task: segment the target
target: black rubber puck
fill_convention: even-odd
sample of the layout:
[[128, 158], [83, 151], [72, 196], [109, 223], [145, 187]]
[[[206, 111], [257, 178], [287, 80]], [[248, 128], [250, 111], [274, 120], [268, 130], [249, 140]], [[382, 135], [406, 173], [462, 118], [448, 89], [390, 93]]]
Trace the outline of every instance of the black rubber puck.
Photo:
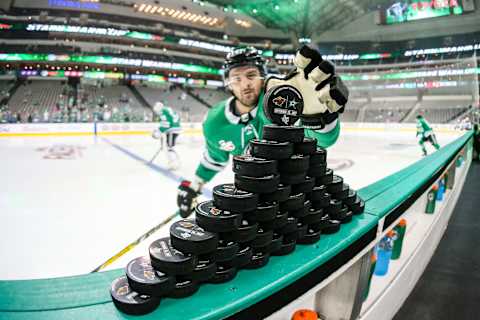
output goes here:
[[300, 220], [297, 224], [297, 228], [298, 238], [300, 238], [304, 236], [307, 232], [308, 229], [308, 225], [303, 223]]
[[169, 297], [172, 298], [184, 298], [192, 295], [197, 292], [200, 286], [199, 282], [193, 280], [181, 278], [177, 278], [177, 282], [175, 286], [175, 289], [170, 293]]
[[161, 297], [166, 295], [174, 289], [175, 283], [175, 279], [173, 276], [167, 275], [159, 271], [154, 270], [148, 257], [141, 256], [134, 259], [127, 264], [126, 271], [127, 280], [132, 290], [140, 294]]
[[234, 184], [231, 183], [227, 184], [223, 184], [215, 186], [212, 193], [215, 206], [219, 209], [226, 210], [237, 213], [242, 213], [247, 212], [254, 211], [257, 205], [258, 201], [258, 194], [253, 193], [242, 190], [236, 188]]
[[[341, 226], [341, 222], [337, 220], [331, 219], [330, 218], [324, 222], [322, 222], [321, 231], [324, 234], [331, 234], [335, 233], [339, 231]], [[313, 225], [312, 225], [311, 227], [317, 227]]]
[[267, 230], [262, 228], [258, 228], [257, 234], [255, 238], [251, 243], [251, 245], [257, 247], [261, 247], [269, 245], [272, 241], [273, 237], [273, 231], [271, 230]]
[[196, 221], [199, 226], [204, 229], [211, 232], [224, 232], [236, 230], [240, 226], [242, 219], [242, 215], [240, 214], [234, 213], [228, 210], [223, 210], [215, 207], [213, 201], [206, 201], [198, 204], [195, 209], [196, 217]]
[[344, 200], [348, 197], [349, 191], [349, 185], [345, 183], [344, 182], [341, 191], [337, 192], [332, 194], [332, 197], [339, 200]]
[[270, 258], [270, 254], [268, 253], [258, 252], [253, 254], [249, 263], [243, 267], [246, 269], [256, 269], [260, 268], [264, 266], [268, 263]]
[[306, 173], [309, 167], [309, 155], [295, 154], [290, 157], [290, 158], [279, 161], [278, 165], [278, 169], [281, 174], [288, 174], [293, 175], [301, 173]]
[[[178, 250], [185, 253], [190, 253], [196, 255], [213, 252], [217, 249], [218, 243], [218, 235], [215, 233], [207, 231], [198, 225], [192, 220], [183, 219], [175, 222], [170, 226], [170, 237], [172, 246]], [[198, 210], [197, 212], [197, 221], [199, 221]]]
[[287, 174], [285, 173], [280, 175], [280, 182], [283, 184], [289, 185], [298, 184], [305, 182], [306, 178], [306, 172], [302, 173], [296, 174]]
[[212, 277], [209, 281], [209, 283], [213, 283], [217, 284], [220, 283], [224, 283], [233, 280], [237, 274], [237, 268], [233, 267], [228, 267], [220, 265], [218, 265], [214, 277]]
[[332, 182], [327, 185], [327, 191], [330, 193], [336, 193], [341, 191], [343, 186], [343, 178], [337, 175], [333, 175]]
[[281, 126], [274, 124], [268, 124], [263, 126], [263, 139], [282, 142], [290, 142], [295, 143], [303, 141], [304, 137], [304, 131], [303, 127], [293, 126]]
[[327, 168], [326, 164], [322, 164], [318, 165], [314, 165], [313, 167], [311, 164], [307, 172], [308, 175], [314, 177], [320, 177], [325, 175], [326, 173]]
[[363, 213], [365, 208], [365, 202], [357, 196], [357, 200], [355, 201], [353, 205], [350, 206], [350, 210], [351, 209], [353, 214], [355, 215]]
[[167, 238], [162, 238], [152, 242], [149, 248], [149, 252], [152, 266], [157, 270], [168, 275], [183, 275], [191, 273], [197, 263], [197, 257], [192, 255], [182, 253], [174, 248], [171, 243], [170, 238], [166, 237]]
[[303, 237], [299, 237], [299, 239], [297, 239], [297, 244], [313, 244], [319, 241], [321, 236], [321, 230], [315, 231], [312, 227], [308, 228], [306, 233]]
[[195, 266], [194, 270], [191, 274], [184, 276], [184, 277], [194, 281], [202, 282], [206, 282], [214, 276], [217, 269], [217, 265], [216, 262], [209, 260], [202, 260], [204, 261], [199, 261], [197, 265]]
[[317, 146], [315, 153], [311, 154], [310, 155], [310, 166], [316, 166], [326, 164], [327, 160], [327, 153], [326, 149], [322, 148]]
[[220, 238], [226, 240], [241, 243], [249, 242], [253, 240], [257, 235], [257, 231], [259, 226], [258, 223], [249, 221], [243, 218], [240, 225], [237, 230], [229, 232], [219, 234]]
[[312, 201], [312, 207], [316, 208], [317, 209], [329, 207], [331, 199], [331, 195], [328, 193], [324, 193], [323, 197], [322, 197], [318, 200]]
[[294, 194], [290, 195], [288, 199], [285, 201], [280, 203], [280, 209], [282, 212], [289, 211], [299, 210], [299, 209], [303, 208], [306, 196], [303, 192], [298, 194]]
[[283, 237], [283, 242], [284, 244], [294, 242], [298, 239], [299, 235], [299, 234], [298, 230], [292, 232], [284, 234]]
[[225, 261], [230, 261], [234, 259], [236, 255], [239, 250], [239, 244], [235, 242], [221, 239], [220, 238], [217, 250], [215, 253], [215, 258], [214, 258], [217, 263], [221, 263]]
[[329, 214], [331, 217], [335, 217], [341, 209], [343, 204], [342, 203], [341, 201], [336, 199], [331, 199], [330, 202], [329, 206], [324, 209], [325, 213]]
[[259, 140], [255, 139], [250, 141], [251, 151], [252, 155], [255, 157], [272, 160], [277, 160], [288, 159], [293, 153], [293, 144], [289, 142], [281, 142], [265, 140]]
[[277, 185], [277, 190], [271, 193], [266, 193], [260, 194], [260, 200], [263, 202], [279, 202], [284, 201], [287, 199], [291, 192], [291, 186], [289, 185], [285, 185], [281, 183], [279, 183], [278, 187]]
[[245, 246], [240, 248], [239, 252], [237, 253], [233, 263], [236, 268], [242, 268], [246, 265], [249, 264], [253, 253], [251, 246]]
[[294, 217], [290, 216], [288, 216], [287, 221], [287, 223], [283, 226], [281, 228], [275, 229], [275, 232], [283, 235], [291, 233], [297, 231], [297, 227], [298, 219]]
[[276, 202], [263, 202], [258, 204], [256, 211], [251, 215], [249, 215], [249, 219], [251, 219], [254, 221], [260, 222], [265, 221], [269, 221], [274, 219], [279, 209], [279, 204]]
[[303, 141], [298, 143], [294, 143], [294, 152], [295, 154], [299, 154], [310, 155], [315, 153], [317, 148], [317, 140], [314, 138], [305, 137]]
[[259, 224], [263, 229], [270, 230], [281, 228], [283, 226], [287, 223], [288, 213], [289, 212], [281, 212], [279, 211], [273, 220], [261, 222]]
[[132, 290], [130, 286], [126, 277], [122, 276], [114, 280], [111, 285], [110, 292], [111, 297], [114, 304], [118, 310], [126, 314], [133, 315], [142, 315], [147, 314], [153, 311], [157, 308], [160, 303], [160, 299], [161, 298], [147, 295], [143, 295]]
[[320, 186], [314, 186], [311, 192], [311, 193], [308, 194], [308, 198], [313, 202], [326, 201], [325, 199], [324, 201], [326, 190], [326, 186], [322, 185]]
[[268, 193], [275, 192], [280, 182], [280, 177], [278, 174], [261, 177], [256, 177], [244, 176], [235, 174], [234, 181], [236, 187], [240, 189], [254, 193]]
[[292, 194], [307, 193], [313, 192], [312, 191], [315, 185], [315, 180], [314, 178], [307, 175], [305, 178], [304, 182], [297, 184], [292, 185]]
[[294, 242], [284, 243], [283, 242], [280, 249], [276, 251], [271, 253], [271, 255], [280, 256], [288, 255], [294, 251], [296, 247], [296, 241], [292, 241]]
[[326, 169], [325, 175], [318, 177], [316, 177], [316, 185], [326, 185], [330, 184], [333, 180], [333, 170], [329, 168]]
[[268, 160], [260, 158], [256, 158], [249, 155], [241, 155], [233, 157], [233, 163], [232, 167], [234, 173], [241, 175], [249, 176], [254, 177], [261, 177], [276, 174], [278, 173], [277, 164], [277, 160]]
[[349, 206], [353, 205], [357, 199], [357, 192], [355, 190], [351, 189], [350, 189], [348, 193], [348, 194], [347, 198], [343, 200], [343, 203]]
[[304, 224], [309, 225], [317, 223], [321, 221], [322, 217], [324, 214], [323, 209], [315, 209], [313, 208], [309, 210], [309, 214], [301, 219], [301, 222]]
[[303, 98], [300, 92], [294, 87], [290, 85], [278, 85], [270, 88], [265, 94], [263, 101], [263, 107], [266, 117], [276, 124], [290, 126], [296, 123], [303, 111]]
[[[333, 213], [329, 213], [329, 216], [333, 219], [338, 220], [342, 222], [346, 217], [349, 212], [350, 211], [348, 207], [344, 205], [339, 209], [341, 210], [339, 210], [332, 214]], [[351, 216], [351, 211], [350, 214]]]
[[283, 235], [275, 233], [274, 233], [272, 241], [270, 245], [270, 249], [269, 252], [271, 253], [276, 251], [280, 249], [282, 245], [283, 241]]
[[312, 206], [312, 204], [310, 200], [305, 200], [303, 207], [297, 210], [291, 210], [289, 211], [289, 215], [296, 218], [301, 218], [305, 216], [309, 213], [309, 211]]

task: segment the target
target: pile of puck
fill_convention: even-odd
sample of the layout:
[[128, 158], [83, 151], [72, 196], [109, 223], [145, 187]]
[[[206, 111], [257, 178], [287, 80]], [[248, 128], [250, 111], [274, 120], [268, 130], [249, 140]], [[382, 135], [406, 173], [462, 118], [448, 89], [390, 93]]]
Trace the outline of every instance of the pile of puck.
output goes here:
[[352, 220], [352, 216], [363, 213], [364, 203], [342, 178], [327, 167], [327, 153], [325, 149], [318, 147], [315, 139], [304, 136], [303, 127], [266, 125], [263, 130], [263, 139], [250, 141], [250, 154], [233, 157], [234, 183], [217, 185], [213, 190], [213, 200], [200, 203], [195, 207], [195, 219], [185, 219], [177, 221], [170, 226], [170, 237], [155, 240], [149, 247], [149, 256], [134, 259], [126, 266], [126, 275], [115, 280], [112, 284], [110, 292], [115, 305], [119, 310], [128, 314], [143, 314], [153, 311], [164, 297], [181, 298], [193, 295], [202, 283], [222, 283], [232, 280], [240, 269], [257, 269], [266, 265], [271, 256], [282, 256], [293, 252], [297, 245], [313, 244], [320, 240], [321, 234], [329, 234], [337, 232], [343, 224]]

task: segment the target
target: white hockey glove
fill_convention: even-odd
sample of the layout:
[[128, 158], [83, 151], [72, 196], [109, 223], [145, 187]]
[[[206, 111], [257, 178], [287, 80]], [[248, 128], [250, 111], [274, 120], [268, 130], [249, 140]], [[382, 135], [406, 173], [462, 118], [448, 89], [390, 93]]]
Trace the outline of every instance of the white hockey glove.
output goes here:
[[303, 126], [315, 129], [320, 129], [332, 122], [338, 117], [338, 112], [343, 112], [349, 93], [343, 82], [335, 73], [334, 65], [330, 62], [323, 59], [318, 51], [308, 46], [303, 46], [297, 53], [294, 60], [295, 68], [284, 78], [272, 76], [266, 80], [265, 89], [266, 93], [264, 101], [264, 108], [267, 116], [275, 123], [285, 125], [291, 125], [301, 118]]

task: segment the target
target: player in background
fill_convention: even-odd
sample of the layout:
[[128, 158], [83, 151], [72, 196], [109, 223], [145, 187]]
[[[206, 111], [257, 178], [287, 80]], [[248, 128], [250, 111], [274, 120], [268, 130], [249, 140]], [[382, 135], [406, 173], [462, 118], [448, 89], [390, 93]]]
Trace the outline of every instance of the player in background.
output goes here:
[[[304, 115], [308, 109], [308, 119], [303, 119], [301, 124], [310, 128], [305, 130], [305, 136], [316, 138], [320, 147], [328, 147], [336, 142], [341, 128], [338, 119], [338, 112], [342, 112], [348, 98], [348, 91], [340, 79], [335, 74], [334, 66], [330, 62], [323, 60], [318, 52], [310, 47], [304, 46], [298, 51], [294, 61], [295, 67], [285, 78], [270, 77], [266, 81], [266, 62], [258, 51], [252, 47], [242, 47], [232, 50], [227, 56], [223, 66], [225, 87], [233, 95], [226, 100], [220, 102], [210, 109], [203, 123], [203, 131], [206, 148], [195, 173], [193, 181], [181, 181], [177, 201], [182, 218], [190, 215], [194, 208], [197, 197], [200, 193], [203, 185], [211, 180], [216, 174], [227, 166], [230, 156], [243, 154], [247, 147], [250, 140], [262, 137], [262, 129], [265, 124], [272, 123], [266, 117], [263, 108], [264, 93], [272, 86], [286, 84], [292, 85], [301, 92], [305, 102]], [[341, 93], [333, 93], [334, 82], [342, 87]], [[331, 112], [325, 110], [336, 110]]]
[[[156, 139], [161, 139], [164, 134], [166, 138], [168, 168], [171, 170], [175, 170], [179, 168], [180, 164], [180, 160], [178, 155], [174, 149], [178, 135], [181, 133], [180, 118], [177, 112], [171, 108], [166, 106], [160, 102], [156, 102], [154, 109], [155, 113], [159, 116], [160, 119], [159, 128], [153, 132], [152, 136]], [[163, 148], [163, 139], [161, 142]]]
[[430, 125], [425, 118], [421, 115], [417, 115], [416, 120], [417, 118], [417, 131], [416, 136], [420, 138], [418, 142], [421, 147], [424, 156], [428, 155], [427, 154], [427, 151], [424, 145], [426, 141], [430, 142], [437, 150], [440, 148], [433, 130]]

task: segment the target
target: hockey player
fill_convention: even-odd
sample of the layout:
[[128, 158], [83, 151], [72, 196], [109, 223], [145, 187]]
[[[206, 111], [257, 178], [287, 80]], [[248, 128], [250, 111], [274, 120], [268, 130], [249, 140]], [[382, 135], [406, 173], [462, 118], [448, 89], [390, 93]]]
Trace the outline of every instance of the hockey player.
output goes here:
[[[172, 108], [165, 106], [161, 102], [157, 102], [154, 107], [155, 113], [159, 116], [160, 120], [159, 128], [153, 132], [152, 136], [157, 139], [162, 138], [162, 134], [165, 134], [166, 138], [168, 168], [172, 170], [178, 169], [180, 162], [178, 155], [174, 149], [176, 142], [176, 140], [181, 131], [180, 120], [179, 114], [172, 109]], [[163, 147], [163, 141], [162, 144]]]
[[424, 144], [427, 140], [428, 141], [438, 150], [440, 147], [438, 143], [435, 135], [430, 125], [422, 115], [417, 115], [416, 120], [417, 118], [417, 131], [416, 136], [419, 137], [419, 142], [418, 142], [421, 147], [424, 156], [428, 155], [427, 154], [427, 151]]
[[[304, 99], [304, 107], [302, 120], [302, 125], [310, 127], [304, 131], [306, 136], [316, 138], [320, 147], [327, 147], [335, 143], [339, 135], [340, 127], [338, 120], [338, 112], [343, 112], [343, 108], [348, 98], [348, 91], [341, 81], [334, 73], [334, 67], [330, 62], [323, 60], [318, 52], [310, 47], [304, 46], [298, 51], [294, 61], [295, 69], [284, 78], [271, 77], [265, 80], [266, 72], [266, 62], [254, 47], [237, 48], [228, 54], [223, 66], [225, 86], [233, 94], [229, 99], [219, 102], [209, 111], [203, 124], [203, 131], [206, 148], [196, 171], [193, 181], [182, 181], [179, 187], [177, 202], [182, 217], [187, 217], [193, 211], [196, 197], [200, 194], [202, 186], [227, 166], [230, 156], [240, 155], [244, 152], [250, 140], [257, 138], [261, 138], [263, 125], [271, 123], [266, 117], [262, 105], [265, 92], [273, 86], [285, 84], [291, 85], [301, 92]], [[333, 93], [334, 80], [343, 89], [342, 93]]]

